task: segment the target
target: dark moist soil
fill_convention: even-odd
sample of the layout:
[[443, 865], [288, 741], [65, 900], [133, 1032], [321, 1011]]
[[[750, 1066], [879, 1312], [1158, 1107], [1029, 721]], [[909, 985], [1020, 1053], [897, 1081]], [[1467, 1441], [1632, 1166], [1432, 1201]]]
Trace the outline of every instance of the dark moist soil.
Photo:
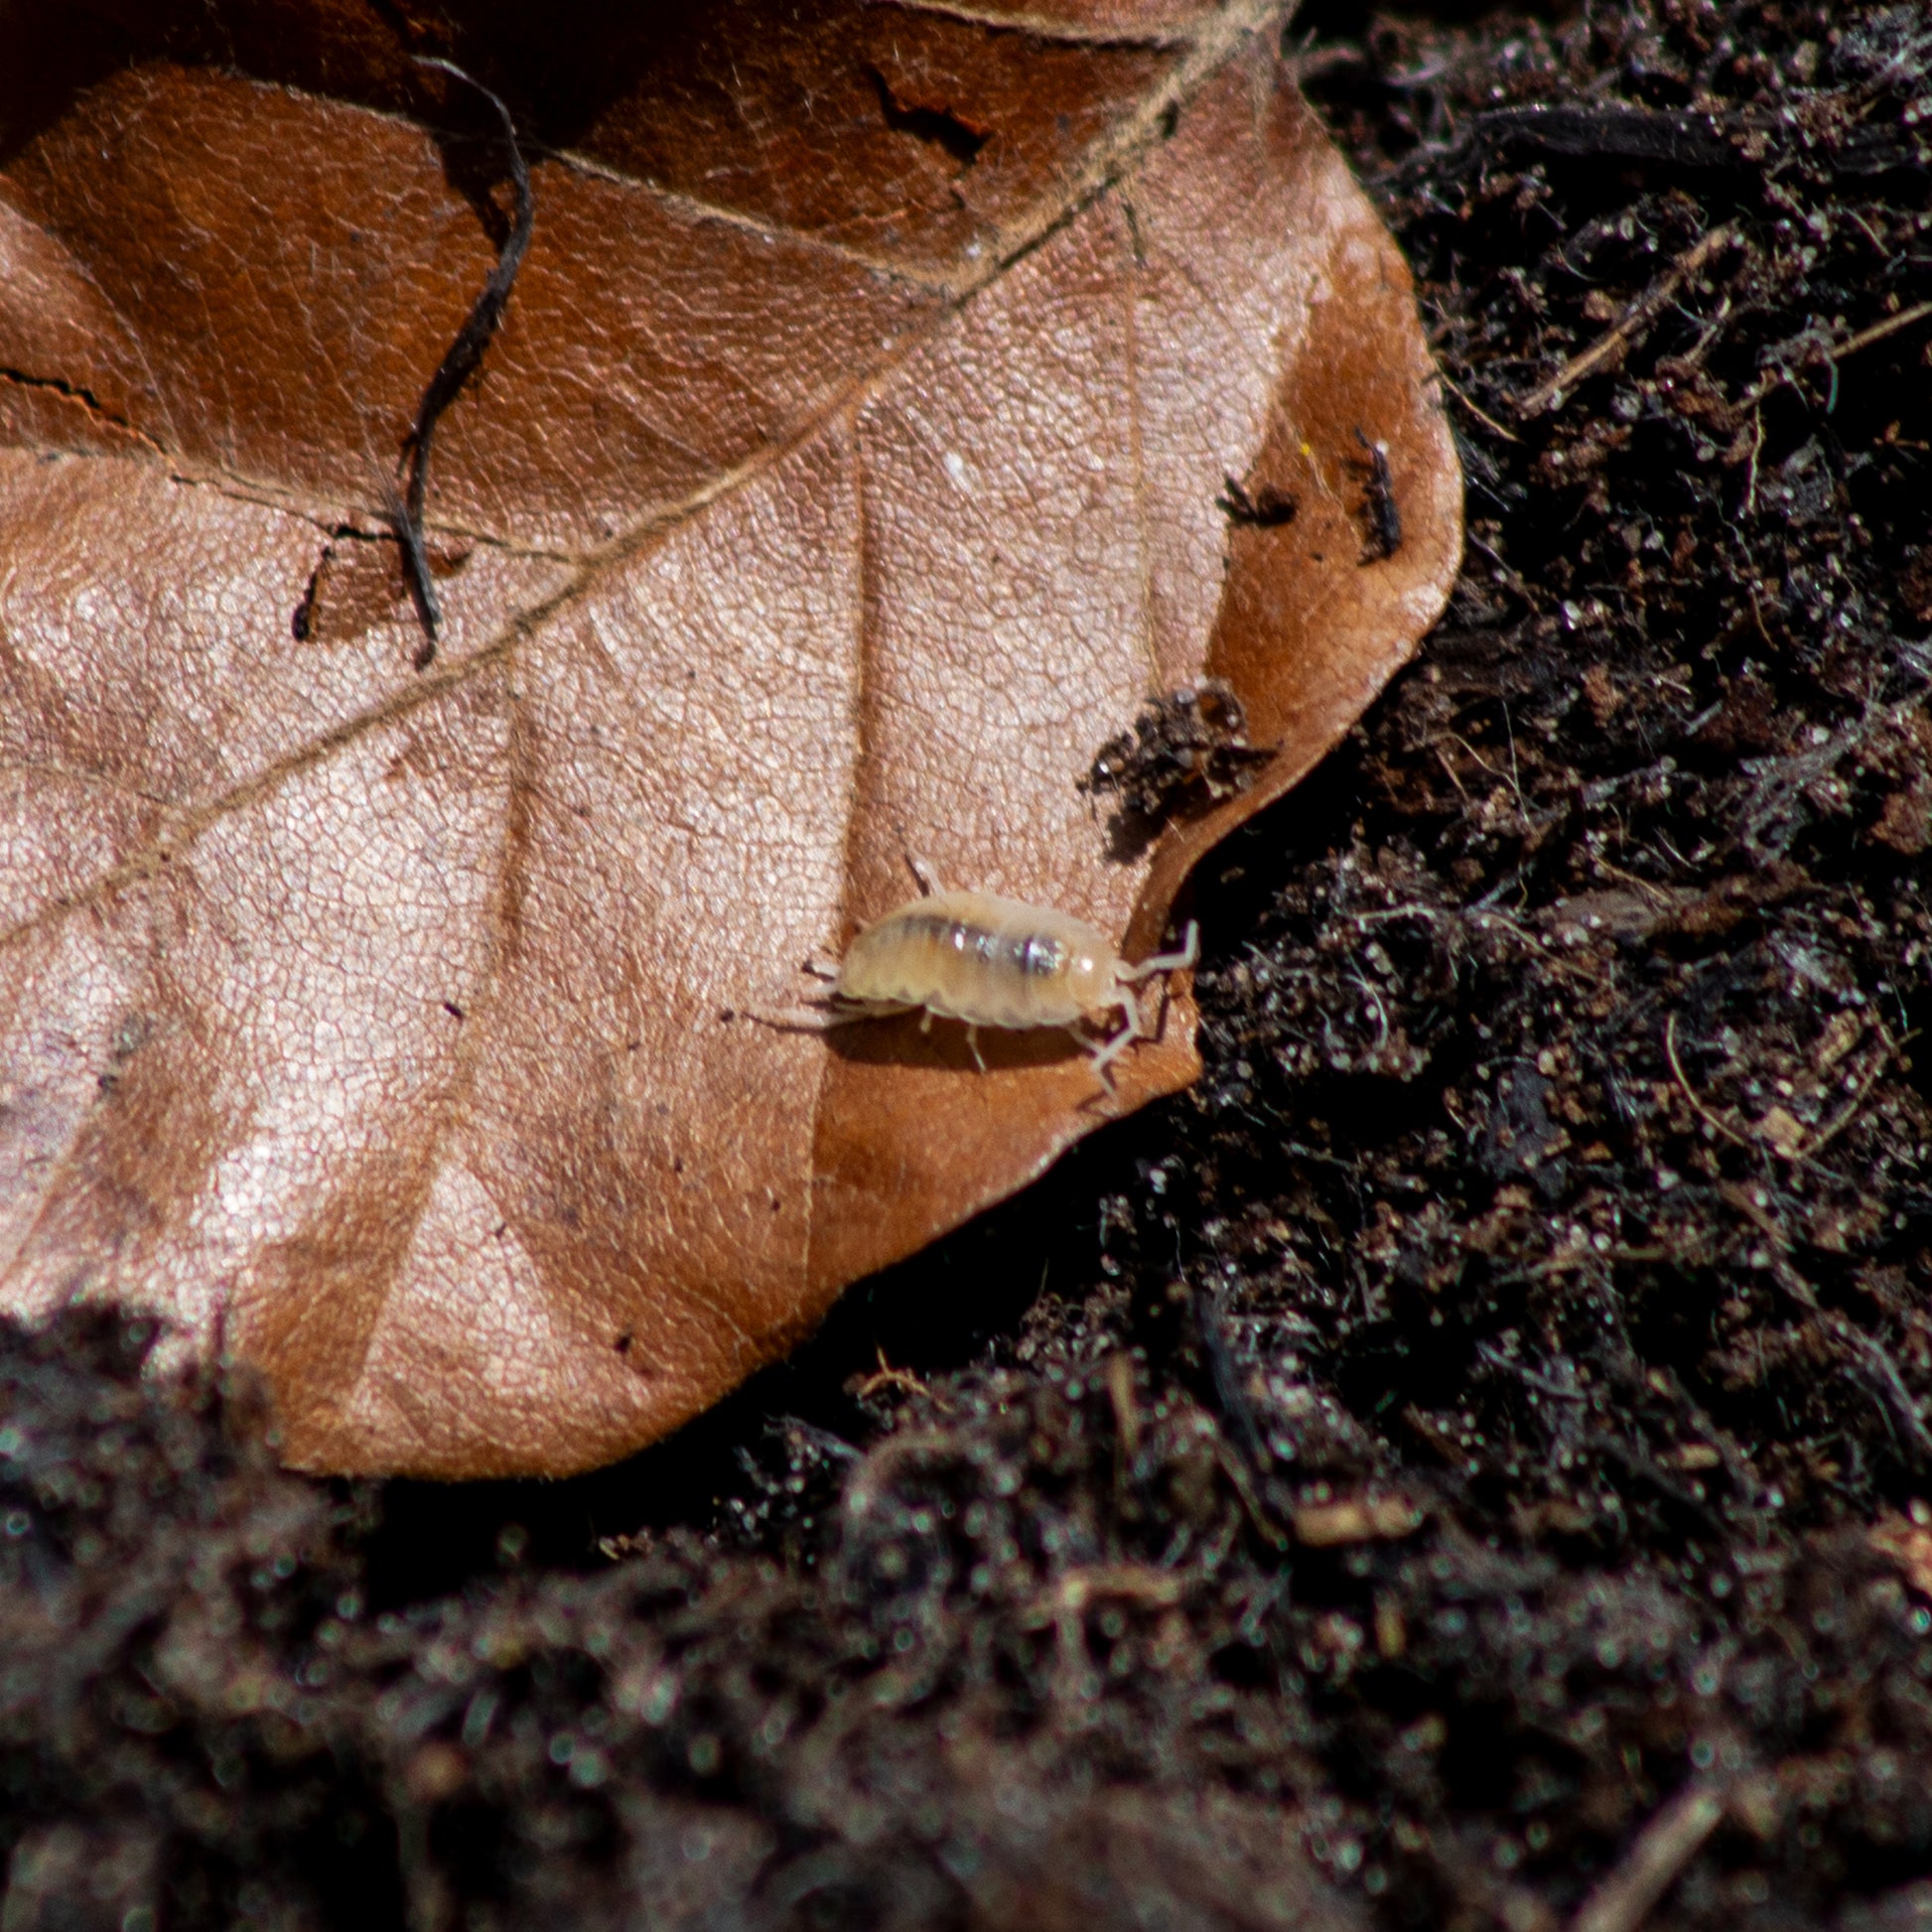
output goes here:
[[[847, 1300], [815, 1344], [671, 1443], [598, 1477], [547, 1486], [319, 1486], [278, 1472], [245, 1391], [163, 1400], [138, 1382], [139, 1328], [76, 1316], [0, 1354], [0, 1839], [11, 1862], [4, 1932], [204, 1927], [1422, 1926], [1539, 1928], [1657, 1925], [1907, 1927], [1932, 1913], [1932, 1056], [1931, 1022], [1932, 630], [1932, 20], [1918, 7], [1677, 4], [1563, 19], [1304, 17], [1307, 78], [1415, 261], [1468, 475], [1469, 568], [1422, 656], [1311, 783], [1227, 845], [1199, 883], [1205, 1081], [1085, 1147], [1029, 1194]], [[1308, 1907], [1302, 1854], [1336, 1889]]]

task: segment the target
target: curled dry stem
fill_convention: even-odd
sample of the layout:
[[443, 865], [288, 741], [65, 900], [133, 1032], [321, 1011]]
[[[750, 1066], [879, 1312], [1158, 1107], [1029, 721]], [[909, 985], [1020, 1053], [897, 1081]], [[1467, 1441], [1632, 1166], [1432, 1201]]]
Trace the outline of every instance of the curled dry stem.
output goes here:
[[529, 243], [533, 222], [533, 197], [528, 168], [517, 140], [514, 120], [502, 98], [449, 60], [418, 56], [415, 65], [444, 72], [481, 95], [499, 118], [514, 192], [514, 211], [510, 230], [491, 273], [425, 389], [405, 446], [408, 479], [400, 501], [390, 507], [390, 519], [401, 546], [408, 585], [426, 638], [413, 659], [418, 671], [434, 659], [441, 617], [423, 540], [423, 520], [432, 443], [439, 420], [475, 371], [497, 329]]

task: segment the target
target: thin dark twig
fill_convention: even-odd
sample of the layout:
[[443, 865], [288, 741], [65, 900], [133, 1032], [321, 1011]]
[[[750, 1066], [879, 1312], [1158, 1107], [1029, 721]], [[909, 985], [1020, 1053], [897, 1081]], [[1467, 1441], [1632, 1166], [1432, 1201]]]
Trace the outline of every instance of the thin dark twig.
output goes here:
[[1757, 406], [1782, 382], [1790, 381], [1795, 367], [1822, 361], [1831, 366], [1836, 395], [1837, 363], [1887, 338], [1932, 316], [1932, 302], [1923, 302], [1874, 324], [1839, 344], [1815, 338], [1804, 344], [1796, 359], [1775, 362], [1736, 405], [1737, 413]]
[[1664, 1042], [1669, 1063], [1680, 1087], [1696, 1112], [1707, 1124], [1735, 1144], [1752, 1152], [1758, 1151], [1750, 1139], [1734, 1129], [1703, 1101], [1685, 1073], [1676, 1045], [1676, 1016], [1673, 1012], [1667, 1019]]
[[1909, 1451], [1904, 1458], [1916, 1469], [1932, 1464], [1932, 1432], [1928, 1430], [1920, 1404], [1912, 1393], [1895, 1361], [1875, 1336], [1854, 1324], [1836, 1311], [1828, 1316], [1826, 1325], [1856, 1359], [1861, 1379], [1898, 1435], [1902, 1431], [1905, 1440], [1898, 1447]]
[[1257, 1490], [1271, 1490], [1268, 1447], [1229, 1338], [1222, 1323], [1218, 1300], [1211, 1288], [1197, 1286], [1193, 1300], [1195, 1323], [1215, 1393], [1225, 1417], [1233, 1424], [1237, 1440], [1229, 1446], [1221, 1465], [1235, 1487], [1257, 1532], [1275, 1548], [1285, 1548], [1287, 1540]]
[[441, 616], [423, 543], [423, 518], [432, 444], [437, 423], [474, 372], [498, 327], [531, 236], [534, 207], [528, 168], [517, 141], [514, 120], [501, 97], [453, 63], [437, 57], [416, 57], [416, 65], [440, 70], [476, 91], [491, 105], [500, 120], [515, 197], [514, 218], [498, 259], [458, 334], [423, 392], [405, 448], [409, 465], [406, 490], [399, 505], [392, 506], [391, 519], [402, 548], [411, 594], [427, 639], [414, 658], [416, 669], [426, 668], [434, 656]]
[[1561, 400], [1586, 378], [1621, 355], [1667, 307], [1680, 288], [1707, 267], [1715, 257], [1738, 239], [1735, 228], [1726, 223], [1711, 230], [1676, 260], [1645, 294], [1625, 310], [1613, 327], [1515, 404], [1520, 417], [1529, 418], [1553, 404], [1561, 408]]
[[831, 1462], [856, 1462], [862, 1459], [861, 1451], [851, 1444], [831, 1431], [795, 1416], [785, 1415], [769, 1419], [764, 1426], [764, 1437], [782, 1444], [790, 1439], [815, 1450]]
[[1720, 1785], [1702, 1779], [1687, 1786], [1650, 1818], [1620, 1863], [1591, 1892], [1571, 1922], [1570, 1932], [1635, 1932], [1723, 1820], [1726, 1799]]
[[1266, 1470], [1269, 1458], [1266, 1444], [1238, 1362], [1222, 1321], [1218, 1301], [1211, 1289], [1198, 1287], [1193, 1301], [1196, 1325], [1213, 1386], [1224, 1413], [1234, 1425], [1244, 1449], [1258, 1473]]

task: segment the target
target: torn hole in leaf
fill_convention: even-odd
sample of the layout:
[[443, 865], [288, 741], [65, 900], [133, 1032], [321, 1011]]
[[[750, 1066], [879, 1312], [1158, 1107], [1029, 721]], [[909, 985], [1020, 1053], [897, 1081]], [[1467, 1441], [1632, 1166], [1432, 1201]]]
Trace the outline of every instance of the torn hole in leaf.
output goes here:
[[973, 166], [991, 131], [971, 123], [945, 102], [929, 102], [911, 98], [894, 85], [882, 69], [869, 63], [864, 70], [876, 89], [887, 126], [947, 154], [962, 174]]
[[[399, 541], [391, 534], [374, 535], [341, 527], [325, 547], [292, 616], [291, 630], [296, 640], [341, 645], [352, 642], [377, 625], [402, 621], [409, 609], [409, 593]], [[446, 539], [427, 543], [424, 550], [432, 577], [442, 582], [462, 573], [474, 553], [474, 545]]]

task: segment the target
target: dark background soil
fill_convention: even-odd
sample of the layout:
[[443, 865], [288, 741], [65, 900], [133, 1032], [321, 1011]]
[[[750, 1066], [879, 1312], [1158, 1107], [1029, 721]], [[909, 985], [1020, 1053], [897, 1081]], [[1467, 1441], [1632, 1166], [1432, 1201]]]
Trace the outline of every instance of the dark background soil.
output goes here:
[[[603, 1475], [555, 1485], [318, 1485], [279, 1473], [248, 1391], [143, 1389], [140, 1327], [82, 1316], [0, 1348], [0, 1932], [196, 1927], [1452, 1926], [1602, 1931], [1657, 1925], [1900, 1927], [1932, 1924], [1932, 17], [1922, 9], [1763, 3], [1372, 18], [1329, 4], [1295, 29], [1308, 83], [1411, 253], [1468, 473], [1469, 566], [1422, 656], [1310, 785], [1224, 846], [1198, 883], [1205, 1081], [1085, 1146], [1031, 1192], [846, 1300], [814, 1344], [673, 1441]], [[1593, 344], [1607, 351], [1529, 408]]]

